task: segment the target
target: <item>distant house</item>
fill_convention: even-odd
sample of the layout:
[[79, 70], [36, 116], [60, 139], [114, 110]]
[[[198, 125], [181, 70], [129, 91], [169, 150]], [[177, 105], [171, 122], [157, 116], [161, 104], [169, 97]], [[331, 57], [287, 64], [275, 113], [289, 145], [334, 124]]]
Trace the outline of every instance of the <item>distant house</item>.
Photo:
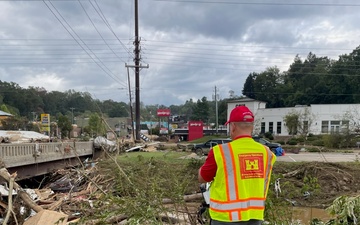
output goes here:
[[1, 121], [8, 118], [14, 116], [11, 114], [0, 110], [0, 127], [2, 127], [2, 125]]

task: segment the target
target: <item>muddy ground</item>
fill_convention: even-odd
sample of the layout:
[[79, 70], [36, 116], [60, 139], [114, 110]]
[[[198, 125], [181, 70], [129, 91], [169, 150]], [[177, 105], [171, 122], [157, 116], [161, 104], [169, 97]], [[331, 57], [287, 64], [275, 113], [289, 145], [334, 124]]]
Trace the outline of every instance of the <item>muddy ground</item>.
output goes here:
[[[360, 162], [346, 163], [332, 163], [318, 162], [296, 163], [291, 163], [277, 162], [274, 167], [274, 179], [280, 178], [281, 192], [280, 196], [285, 199], [291, 200], [295, 204], [301, 206], [308, 206], [324, 208], [332, 204], [333, 200], [342, 195], [351, 196], [359, 195], [360, 185]], [[272, 188], [274, 188], [274, 183], [272, 183]]]

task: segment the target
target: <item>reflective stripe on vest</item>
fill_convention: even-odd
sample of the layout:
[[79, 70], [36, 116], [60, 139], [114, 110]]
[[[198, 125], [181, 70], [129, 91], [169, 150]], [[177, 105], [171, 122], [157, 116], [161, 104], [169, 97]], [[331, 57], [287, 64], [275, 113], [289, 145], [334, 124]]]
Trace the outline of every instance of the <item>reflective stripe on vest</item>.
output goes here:
[[239, 199], [237, 187], [236, 182], [236, 176], [228, 176], [228, 172], [234, 170], [235, 166], [233, 160], [233, 156], [232, 149], [230, 143], [216, 146], [220, 148], [224, 163], [224, 169], [226, 170], [226, 174], [225, 174], [227, 182], [228, 202], [219, 202], [213, 199], [210, 199], [210, 208], [215, 211], [231, 212], [231, 220], [236, 221], [240, 219], [239, 211], [247, 210], [252, 208], [255, 209], [263, 209], [265, 206], [265, 201], [267, 186], [270, 178], [269, 176], [271, 171], [273, 156], [272, 152], [266, 148], [265, 148], [268, 154], [265, 154], [266, 169], [266, 173], [264, 179], [264, 194], [263, 199]]
[[212, 208], [213, 209], [219, 211], [228, 211], [245, 209], [252, 208], [263, 208], [264, 206], [264, 200], [249, 200], [247, 201], [242, 201], [230, 203], [217, 203], [213, 201], [210, 203]]
[[267, 164], [265, 177], [264, 188], [265, 197], [266, 197], [267, 187], [268, 189], [268, 184], [271, 178], [270, 175], [271, 170], [272, 166], [272, 162], [275, 156], [274, 155], [270, 149], [268, 147], [264, 146], [264, 147], [266, 150], [268, 154], [267, 153], [267, 158], [266, 162]]

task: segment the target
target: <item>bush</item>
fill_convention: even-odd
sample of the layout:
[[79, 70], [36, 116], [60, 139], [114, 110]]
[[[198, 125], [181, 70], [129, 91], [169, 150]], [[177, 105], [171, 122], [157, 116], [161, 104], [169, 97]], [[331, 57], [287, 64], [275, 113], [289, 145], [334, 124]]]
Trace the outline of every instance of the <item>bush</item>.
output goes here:
[[297, 141], [297, 143], [302, 143], [306, 140], [305, 139], [304, 137], [300, 137], [296, 138], [291, 138]]
[[309, 152], [320, 152], [320, 149], [318, 148], [312, 147], [308, 147], [305, 149]]
[[309, 137], [311, 136], [307, 137], [307, 141], [310, 142], [312, 142], [318, 140], [318, 138], [314, 136]]
[[287, 144], [290, 145], [297, 145], [297, 143], [298, 143], [296, 139], [292, 139], [288, 140]]
[[276, 142], [282, 145], [286, 144], [285, 143], [285, 141], [279, 140], [281, 141], [278, 141]]
[[264, 134], [265, 138], [266, 138], [270, 140], [274, 140], [273, 134], [271, 132], [267, 132]]
[[342, 139], [343, 139], [341, 134], [335, 133], [334, 134], [324, 135], [323, 138], [323, 142], [325, 147], [330, 148], [340, 148], [340, 143], [341, 145]]
[[317, 146], [324, 146], [324, 141], [320, 139], [314, 141], [313, 140], [312, 145]]

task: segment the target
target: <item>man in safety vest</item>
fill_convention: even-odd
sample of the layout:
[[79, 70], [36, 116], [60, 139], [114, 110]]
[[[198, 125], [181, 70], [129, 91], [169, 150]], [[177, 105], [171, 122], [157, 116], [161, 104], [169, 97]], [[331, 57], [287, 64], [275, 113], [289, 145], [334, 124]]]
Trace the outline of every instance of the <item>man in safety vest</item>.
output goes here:
[[198, 178], [200, 183], [212, 182], [210, 188], [210, 207], [211, 225], [245, 224], [254, 225], [260, 225], [264, 219], [264, 214], [265, 202], [269, 185], [273, 164], [275, 163], [276, 157], [269, 148], [253, 140], [251, 135], [253, 130], [254, 116], [252, 112], [245, 106], [238, 106], [231, 111], [229, 119], [225, 125], [229, 124], [230, 134], [232, 141], [229, 143], [215, 146], [209, 153], [205, 163], [199, 170]]

